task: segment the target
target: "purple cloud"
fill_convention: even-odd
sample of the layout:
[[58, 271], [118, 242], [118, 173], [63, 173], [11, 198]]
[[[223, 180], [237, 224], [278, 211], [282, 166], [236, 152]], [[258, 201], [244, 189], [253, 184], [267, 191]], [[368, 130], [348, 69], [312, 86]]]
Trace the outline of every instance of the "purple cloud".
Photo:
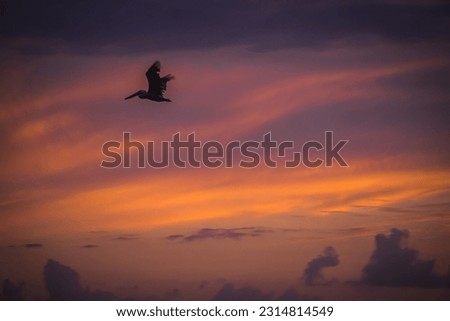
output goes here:
[[323, 254], [322, 254], [310, 261], [304, 271], [303, 278], [305, 285], [309, 286], [316, 285], [326, 285], [331, 283], [326, 281], [322, 273], [322, 269], [326, 267], [333, 267], [339, 265], [339, 257], [334, 248], [329, 246], [324, 249]]
[[406, 230], [401, 230], [396, 228], [392, 228], [389, 235], [379, 234], [375, 235], [375, 248], [367, 264], [363, 269], [362, 273], [361, 282], [367, 285], [400, 287], [404, 286], [415, 287], [446, 287], [446, 277], [438, 275], [433, 271], [435, 263], [434, 260], [423, 260], [419, 259], [419, 251], [406, 247], [406, 242], [409, 237], [409, 232]]
[[261, 236], [267, 233], [273, 232], [272, 230], [261, 227], [243, 227], [239, 228], [203, 228], [199, 230], [195, 233], [188, 235], [171, 235], [165, 238], [169, 240], [174, 240], [195, 241], [209, 239], [230, 239], [239, 240], [245, 237], [256, 237]]

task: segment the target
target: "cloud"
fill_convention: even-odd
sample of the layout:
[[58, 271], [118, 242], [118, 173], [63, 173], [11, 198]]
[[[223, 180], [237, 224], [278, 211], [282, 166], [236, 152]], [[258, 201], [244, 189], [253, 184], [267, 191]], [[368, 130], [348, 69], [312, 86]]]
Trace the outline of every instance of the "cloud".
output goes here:
[[368, 285], [381, 286], [404, 287], [404, 286], [413, 287], [446, 287], [446, 278], [433, 272], [435, 262], [432, 260], [423, 260], [419, 259], [419, 251], [406, 247], [406, 243], [410, 233], [406, 230], [401, 230], [396, 228], [392, 228], [389, 235], [379, 234], [375, 235], [375, 248], [367, 264], [362, 271], [361, 283]]
[[0, 37], [3, 41], [14, 39], [13, 44], [24, 52], [35, 54], [68, 50], [79, 52], [101, 51], [108, 47], [120, 51], [136, 51], [215, 48], [232, 45], [242, 45], [265, 50], [286, 47], [304, 47], [319, 46], [349, 39], [361, 42], [365, 39], [378, 38], [401, 42], [448, 41], [450, 27], [447, 17], [450, 7], [445, 4], [428, 3], [408, 4], [392, 4], [380, 2], [367, 2], [347, 1], [342, 4], [330, 1], [315, 1], [301, 2], [293, 0], [280, 2], [266, 1], [239, 1], [213, 2], [205, 0], [160, 2], [152, 1], [135, 1], [131, 4], [123, 1], [110, 1], [106, 7], [101, 1], [77, 2], [63, 5], [47, 0], [35, 4], [21, 1], [10, 2], [5, 6]]
[[49, 300], [113, 300], [117, 299], [114, 295], [108, 292], [100, 291], [92, 291], [81, 286], [79, 274], [75, 270], [56, 261], [51, 259], [49, 259], [44, 267], [44, 282], [49, 294]]
[[82, 248], [90, 249], [93, 248], [97, 248], [98, 246], [99, 245], [91, 244], [85, 244], [87, 245], [82, 245]]
[[298, 291], [296, 289], [292, 288], [288, 288], [287, 290], [280, 295], [277, 299], [279, 301], [295, 301], [300, 300], [300, 295]]
[[180, 234], [176, 234], [174, 235], [170, 235], [165, 238], [169, 240], [174, 240], [183, 239], [184, 237], [185, 236]]
[[26, 243], [28, 244], [24, 244], [23, 247], [28, 248], [42, 248], [43, 246], [43, 244], [39, 243]]
[[18, 245], [12, 245], [8, 246], [11, 248], [22, 248], [33, 249], [42, 248], [44, 245], [40, 243], [24, 243], [26, 244]]
[[239, 288], [235, 288], [234, 285], [230, 283], [226, 283], [217, 293], [212, 300], [223, 301], [258, 301], [271, 300], [272, 294], [263, 293], [262, 291], [257, 288], [251, 287], [250, 286]]
[[22, 294], [21, 285], [16, 285], [9, 280], [10, 279], [5, 279], [3, 283], [2, 295], [4, 300], [10, 300], [15, 301], [22, 300], [24, 299]]
[[303, 277], [305, 285], [309, 286], [316, 285], [323, 285], [330, 284], [330, 281], [326, 282], [322, 273], [322, 269], [326, 267], [333, 267], [339, 265], [339, 257], [334, 248], [329, 246], [324, 249], [323, 253], [314, 259], [310, 261], [304, 271]]
[[232, 239], [239, 240], [245, 237], [255, 237], [260, 236], [274, 231], [269, 229], [258, 227], [243, 227], [239, 228], [203, 228], [197, 231], [196, 233], [185, 236], [186, 235], [170, 235], [165, 238], [169, 240], [174, 240], [195, 241], [209, 239]]
[[114, 240], [123, 241], [127, 241], [139, 239], [139, 236], [136, 234], [122, 234], [124, 235], [120, 235], [115, 238], [114, 239]]
[[280, 296], [275, 299], [278, 301], [296, 301], [303, 300], [301, 301], [307, 300], [311, 301], [313, 300], [317, 301], [318, 300], [322, 300], [318, 297], [316, 297], [305, 295], [300, 294], [298, 290], [292, 287], [286, 289]]

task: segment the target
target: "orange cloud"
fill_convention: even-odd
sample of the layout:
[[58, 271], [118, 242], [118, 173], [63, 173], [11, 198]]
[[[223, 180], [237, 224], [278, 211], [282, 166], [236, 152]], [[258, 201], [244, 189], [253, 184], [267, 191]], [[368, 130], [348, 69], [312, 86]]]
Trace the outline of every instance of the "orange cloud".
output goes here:
[[[60, 57], [59, 65], [69, 62], [79, 63], [83, 71], [67, 81], [61, 74], [53, 78], [62, 82], [20, 98], [10, 99], [0, 115], [1, 122], [6, 125], [8, 142], [23, 145], [2, 161], [2, 165], [10, 170], [1, 174], [5, 182], [19, 181], [19, 188], [11, 188], [1, 202], [7, 209], [8, 228], [25, 227], [31, 232], [39, 220], [40, 233], [69, 233], [106, 228], [115, 230], [142, 229], [251, 215], [258, 217], [300, 212], [310, 215], [322, 215], [328, 211], [348, 211], [356, 204], [375, 205], [388, 204], [419, 196], [430, 191], [448, 190], [448, 173], [439, 169], [425, 172], [411, 166], [402, 171], [397, 167], [378, 168], [378, 160], [370, 161], [354, 155], [349, 169], [335, 168], [285, 170], [260, 168], [253, 170], [185, 170], [169, 169], [155, 173], [150, 169], [139, 172], [119, 170], [109, 173], [99, 167], [101, 145], [107, 140], [120, 137], [124, 129], [133, 129], [133, 139], [144, 141], [150, 139], [161, 140], [178, 131], [188, 133], [195, 130], [200, 136], [221, 140], [237, 138], [300, 110], [313, 109], [324, 104], [372, 99], [382, 95], [396, 95], [384, 92], [375, 82], [381, 78], [445, 64], [442, 60], [413, 61], [388, 64], [383, 67], [345, 68], [333, 70], [296, 70], [280, 75], [280, 68], [262, 68], [242, 61], [224, 63], [223, 67], [208, 64], [192, 67], [192, 63], [180, 60], [172, 64], [177, 78], [170, 90], [180, 100], [172, 105], [144, 105], [140, 100], [126, 105], [121, 101], [128, 91], [146, 87], [142, 67], [149, 59], [141, 57], [133, 61], [128, 57], [112, 60], [119, 65], [117, 72], [109, 69], [111, 61], [101, 62], [98, 57], [84, 63], [80, 57]], [[92, 180], [80, 179], [80, 173], [89, 174]], [[219, 52], [217, 60], [224, 58]]]
[[[52, 198], [41, 193], [34, 196], [48, 199], [32, 210], [34, 220], [47, 221], [46, 233], [75, 233], [102, 229], [122, 231], [151, 229], [157, 227], [183, 224], [236, 217], [248, 216], [256, 218], [299, 213], [315, 216], [330, 212], [352, 211], [355, 205], [376, 206], [386, 206], [411, 199], [416, 199], [431, 191], [439, 192], [448, 189], [449, 173], [437, 171], [377, 171], [369, 170], [361, 172], [341, 168], [310, 170], [302, 168], [295, 170], [274, 170], [261, 168], [253, 170], [191, 170], [184, 173], [177, 171], [170, 171], [153, 175], [151, 169], [132, 179], [124, 179], [119, 183], [112, 186], [99, 186], [76, 191]], [[12, 225], [27, 224], [18, 218]]]

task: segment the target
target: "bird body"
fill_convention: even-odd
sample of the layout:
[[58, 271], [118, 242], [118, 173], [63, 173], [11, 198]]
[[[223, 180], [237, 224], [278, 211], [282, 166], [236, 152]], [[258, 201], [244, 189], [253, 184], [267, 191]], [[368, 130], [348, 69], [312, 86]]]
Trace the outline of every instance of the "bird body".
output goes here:
[[149, 88], [148, 91], [140, 90], [125, 98], [126, 100], [137, 96], [142, 99], [147, 99], [158, 102], [171, 102], [171, 100], [163, 96], [167, 88], [167, 82], [175, 78], [170, 74], [169, 74], [161, 78], [159, 74], [161, 66], [160, 61], [155, 61], [146, 73], [146, 77], [148, 81]]

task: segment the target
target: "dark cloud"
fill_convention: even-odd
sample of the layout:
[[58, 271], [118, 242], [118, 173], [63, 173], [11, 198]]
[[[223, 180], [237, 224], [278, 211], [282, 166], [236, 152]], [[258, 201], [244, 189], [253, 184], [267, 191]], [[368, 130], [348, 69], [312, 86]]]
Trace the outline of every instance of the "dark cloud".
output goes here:
[[311, 301], [313, 300], [317, 301], [318, 300], [322, 300], [318, 297], [315, 297], [306, 295], [302, 295], [298, 290], [292, 287], [287, 289], [280, 295], [280, 296], [275, 299], [278, 301], [297, 301], [301, 300], [303, 301], [307, 300]]
[[88, 249], [93, 248], [97, 248], [98, 246], [99, 245], [91, 244], [85, 244], [87, 245], [83, 245], [82, 248], [87, 248]]
[[208, 228], [204, 228], [193, 234], [184, 237], [184, 241], [194, 241], [206, 239], [239, 239], [247, 235], [245, 232], [238, 229], [218, 229]]
[[277, 299], [279, 301], [295, 301], [300, 300], [300, 295], [298, 291], [296, 289], [292, 288], [288, 288], [287, 290], [280, 295]]
[[13, 283], [8, 279], [5, 279], [3, 283], [2, 296], [3, 294], [3, 300], [9, 300], [13, 301], [24, 300], [21, 288], [21, 285], [16, 285]]
[[83, 290], [80, 284], [79, 277], [78, 273], [74, 270], [69, 267], [63, 265], [56, 261], [52, 260], [48, 260], [48, 261], [44, 268], [44, 279], [45, 285], [49, 293], [51, 300], [76, 300], [83, 294]]
[[139, 239], [139, 236], [136, 234], [122, 234], [124, 235], [120, 235], [114, 238], [114, 240], [125, 241], [127, 241]]
[[353, 227], [339, 228], [333, 229], [334, 234], [335, 233], [336, 233], [348, 235], [358, 234], [371, 232], [372, 231], [370, 228], [364, 227], [357, 226]]
[[26, 248], [42, 248], [43, 246], [43, 244], [39, 243], [29, 243], [22, 245]]
[[271, 300], [272, 294], [263, 293], [262, 291], [256, 288], [248, 286], [249, 287], [236, 288], [230, 283], [226, 283], [217, 293], [212, 300], [223, 301], [258, 301]]
[[75, 270], [56, 261], [49, 259], [44, 267], [44, 282], [49, 294], [49, 300], [113, 300], [117, 299], [113, 294], [101, 291], [92, 291], [81, 286], [79, 274]]
[[176, 240], [184, 238], [184, 235], [178, 234], [174, 235], [170, 235], [166, 237], [166, 239], [171, 240]]
[[339, 265], [339, 257], [334, 248], [329, 246], [324, 249], [323, 253], [314, 259], [310, 261], [304, 271], [303, 278], [305, 285], [309, 286], [316, 285], [325, 285], [330, 284], [330, 281], [326, 281], [322, 273], [322, 269], [326, 267], [333, 267]]
[[233, 239], [238, 240], [245, 237], [255, 237], [260, 236], [274, 231], [269, 229], [258, 227], [242, 227], [240, 228], [204, 228], [197, 231], [196, 233], [188, 235], [171, 235], [165, 238], [169, 240], [174, 240], [195, 241], [207, 239]]
[[406, 242], [409, 236], [409, 232], [405, 230], [401, 230], [392, 228], [389, 235], [379, 234], [375, 235], [375, 249], [372, 254], [367, 265], [363, 268], [361, 282], [367, 285], [402, 287], [406, 286], [413, 287], [446, 287], [446, 277], [437, 275], [433, 272], [434, 266], [434, 260], [423, 260], [419, 259], [419, 252], [414, 249], [406, 248]]
[[[101, 1], [63, 3], [52, 0], [33, 2], [16, 0], [5, 2], [2, 8], [3, 15], [0, 21], [0, 36], [3, 40], [24, 39], [21, 49], [34, 53], [56, 50], [99, 51], [107, 47], [130, 51], [142, 51], [168, 49], [200, 49], [234, 45], [246, 45], [253, 48], [268, 49], [278, 49], [284, 47], [320, 46], [344, 39], [352, 39], [361, 42], [370, 37], [406, 42], [431, 41], [449, 41], [450, 24], [448, 17], [450, 8], [448, 4], [425, 3], [412, 5], [351, 1], [341, 3], [330, 1], [299, 1], [291, 0], [281, 2], [265, 1], [211, 1], [203, 0], [162, 2], [138, 0], [131, 3], [117, 0], [109, 1], [107, 6]], [[31, 39], [49, 40], [48, 44], [32, 45]]]

